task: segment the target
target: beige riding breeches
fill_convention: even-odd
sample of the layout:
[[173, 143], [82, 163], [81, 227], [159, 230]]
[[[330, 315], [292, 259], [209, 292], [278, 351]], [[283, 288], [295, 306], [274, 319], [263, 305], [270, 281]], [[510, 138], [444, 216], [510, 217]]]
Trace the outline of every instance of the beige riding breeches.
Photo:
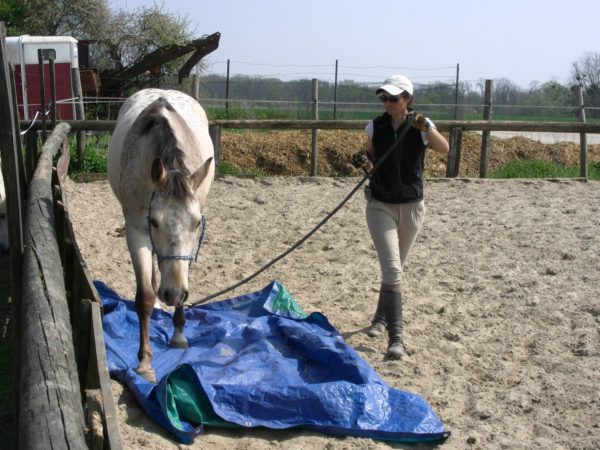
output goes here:
[[409, 252], [415, 241], [424, 221], [425, 211], [424, 201], [409, 203], [394, 204], [386, 203], [370, 198], [367, 203], [366, 216], [368, 227], [379, 259], [382, 277], [381, 283], [389, 285], [399, 285], [401, 281], [403, 268]]

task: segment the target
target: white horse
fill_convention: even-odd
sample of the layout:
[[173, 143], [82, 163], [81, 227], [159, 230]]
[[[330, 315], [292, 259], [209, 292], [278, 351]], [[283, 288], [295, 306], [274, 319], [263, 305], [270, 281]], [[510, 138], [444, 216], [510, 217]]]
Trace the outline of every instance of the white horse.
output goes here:
[[1, 159], [0, 161], [0, 253], [4, 254], [8, 252], [9, 242], [8, 227], [6, 205], [6, 197], [4, 181], [2, 172], [1, 167]]
[[[189, 266], [196, 256], [201, 240], [200, 236], [203, 231], [203, 210], [208, 192], [214, 176], [213, 145], [209, 134], [207, 117], [201, 106], [192, 98], [178, 91], [146, 89], [133, 94], [121, 107], [116, 126], [109, 145], [108, 162], [108, 174], [111, 187], [121, 205], [125, 220], [127, 242], [136, 276], [136, 289], [135, 304], [140, 326], [139, 363], [136, 372], [153, 383], [156, 378], [152, 366], [152, 352], [149, 342], [149, 319], [157, 297], [169, 306], [175, 306], [173, 321], [175, 330], [170, 342], [170, 346], [186, 348], [188, 343], [183, 332], [185, 322], [183, 305], [188, 296], [188, 276]], [[160, 284], [158, 288], [156, 266], [152, 260], [155, 254], [160, 274]]]

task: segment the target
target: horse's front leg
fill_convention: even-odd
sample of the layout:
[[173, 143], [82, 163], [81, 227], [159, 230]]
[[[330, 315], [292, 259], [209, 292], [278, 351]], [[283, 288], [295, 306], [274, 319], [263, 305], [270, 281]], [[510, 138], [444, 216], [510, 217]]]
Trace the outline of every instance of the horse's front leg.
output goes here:
[[139, 323], [139, 335], [138, 366], [135, 371], [141, 376], [150, 382], [155, 383], [156, 381], [155, 373], [152, 367], [152, 360], [153, 354], [151, 349], [149, 336], [150, 322], [151, 315], [153, 310], [156, 297], [153, 290], [138, 284], [136, 292], [135, 305]]
[[152, 285], [152, 267], [153, 263], [151, 250], [146, 241], [147, 237], [144, 234], [133, 227], [127, 227], [127, 243], [129, 248], [136, 279], [136, 289], [135, 306], [138, 317], [139, 325], [139, 343], [138, 358], [139, 362], [136, 371], [139, 375], [151, 382], [156, 382], [155, 372], [152, 368], [152, 350], [150, 344], [149, 334], [150, 328], [150, 319], [156, 299], [156, 294]]
[[176, 307], [173, 317], [174, 332], [169, 344], [171, 347], [180, 348], [188, 348], [188, 342], [185, 336], [183, 331], [186, 320], [184, 314], [184, 310], [182, 304]]
[[[152, 270], [151, 281], [153, 292], [157, 294], [159, 287], [159, 270], [157, 264], [156, 258], [152, 256]], [[161, 309], [161, 304], [159, 299], [157, 295], [155, 295], [154, 308]]]

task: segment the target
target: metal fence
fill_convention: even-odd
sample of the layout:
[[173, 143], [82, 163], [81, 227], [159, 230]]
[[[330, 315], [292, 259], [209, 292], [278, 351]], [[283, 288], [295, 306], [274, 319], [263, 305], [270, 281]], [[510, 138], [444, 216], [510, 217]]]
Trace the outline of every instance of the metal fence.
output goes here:
[[[278, 79], [242, 76], [226, 77], [214, 75], [202, 76], [194, 76], [182, 85], [178, 85], [178, 80], [166, 77], [161, 82], [161, 87], [179, 89], [196, 97], [215, 119], [223, 118], [262, 119], [272, 118], [299, 119], [313, 118], [312, 79], [284, 81]], [[424, 113], [436, 120], [450, 120], [454, 119], [477, 120], [483, 117], [485, 92], [483, 82], [474, 87], [469, 83], [456, 83], [451, 80], [415, 84], [415, 94], [414, 109]], [[318, 100], [319, 119], [368, 119], [381, 112], [382, 107], [374, 93], [379, 83], [361, 83], [347, 80], [336, 83], [318, 80]], [[505, 98], [505, 94], [494, 94], [493, 101], [494, 114], [491, 120], [522, 120], [577, 121], [580, 108], [574, 90], [567, 104], [538, 105], [523, 93], [521, 99]], [[600, 120], [600, 107], [586, 106], [588, 120]]]

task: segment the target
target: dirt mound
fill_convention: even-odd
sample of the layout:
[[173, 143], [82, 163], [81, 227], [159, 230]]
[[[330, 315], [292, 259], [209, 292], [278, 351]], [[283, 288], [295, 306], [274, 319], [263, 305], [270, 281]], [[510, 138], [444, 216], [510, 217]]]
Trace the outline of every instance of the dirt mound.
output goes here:
[[[311, 160], [311, 130], [299, 131], [256, 131], [226, 132], [222, 134], [222, 160], [242, 173], [259, 173], [266, 176], [276, 175], [305, 176], [310, 174]], [[489, 160], [488, 167], [490, 172], [514, 160], [535, 159], [568, 165], [577, 165], [579, 161], [579, 145], [571, 142], [563, 142], [547, 144], [523, 137], [504, 139], [492, 137], [489, 149]], [[364, 147], [364, 131], [319, 130], [317, 170], [319, 176], [357, 176], [362, 174], [351, 166], [350, 156]], [[481, 136], [476, 133], [463, 133], [460, 168], [460, 177], [479, 177], [479, 171], [481, 144]], [[427, 152], [425, 168], [426, 177], [444, 177], [446, 172], [446, 157], [433, 152]], [[600, 145], [589, 145], [588, 149], [589, 153], [589, 162], [600, 162]]]

